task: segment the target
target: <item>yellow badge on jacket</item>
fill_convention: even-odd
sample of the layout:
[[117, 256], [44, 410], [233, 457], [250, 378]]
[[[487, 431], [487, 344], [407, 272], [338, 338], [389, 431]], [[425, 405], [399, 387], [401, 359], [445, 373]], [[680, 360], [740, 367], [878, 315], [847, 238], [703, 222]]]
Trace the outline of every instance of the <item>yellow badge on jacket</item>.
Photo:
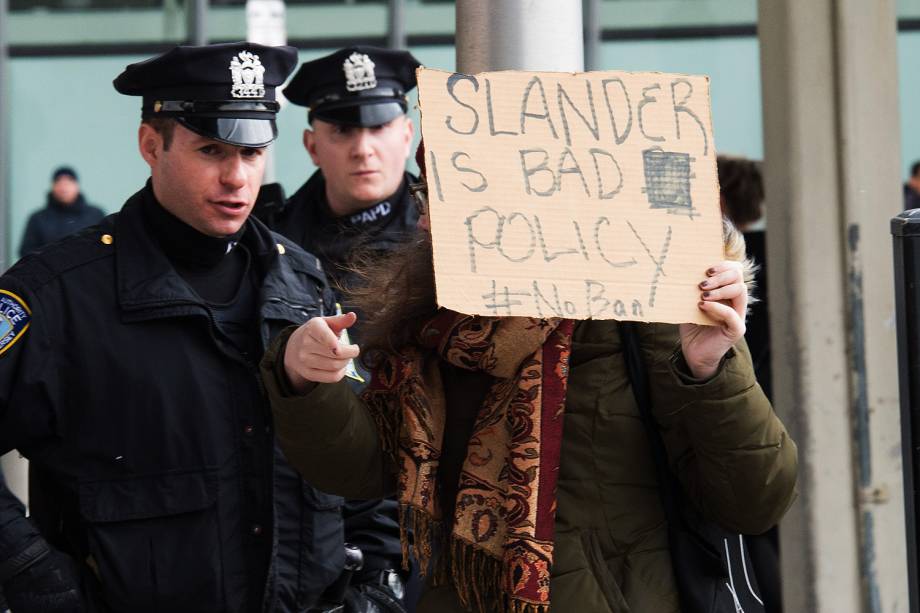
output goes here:
[[4, 353], [21, 338], [29, 327], [31, 319], [31, 312], [23, 299], [10, 291], [0, 289], [0, 356]]

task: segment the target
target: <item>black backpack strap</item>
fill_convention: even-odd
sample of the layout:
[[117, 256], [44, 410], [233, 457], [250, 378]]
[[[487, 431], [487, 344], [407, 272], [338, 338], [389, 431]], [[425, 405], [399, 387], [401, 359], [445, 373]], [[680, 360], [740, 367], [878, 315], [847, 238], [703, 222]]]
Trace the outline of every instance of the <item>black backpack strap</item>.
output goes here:
[[628, 376], [651, 447], [660, 489], [660, 494], [666, 518], [670, 526], [682, 526], [683, 520], [679, 507], [680, 493], [675, 479], [670, 469], [666, 449], [656, 422], [652, 413], [649, 383], [635, 322], [618, 322], [624, 357]]
[[[652, 412], [649, 377], [645, 365], [636, 324], [632, 322], [618, 322], [627, 373], [650, 445], [659, 485], [659, 492], [666, 520], [671, 561], [683, 613], [719, 613], [738, 610], [733, 601], [726, 596], [724, 578], [728, 576], [729, 570], [719, 548], [722, 539], [708, 534], [713, 526], [703, 520], [687, 504], [680, 484], [670, 468], [664, 442]], [[748, 613], [762, 612], [762, 607], [741, 608]]]

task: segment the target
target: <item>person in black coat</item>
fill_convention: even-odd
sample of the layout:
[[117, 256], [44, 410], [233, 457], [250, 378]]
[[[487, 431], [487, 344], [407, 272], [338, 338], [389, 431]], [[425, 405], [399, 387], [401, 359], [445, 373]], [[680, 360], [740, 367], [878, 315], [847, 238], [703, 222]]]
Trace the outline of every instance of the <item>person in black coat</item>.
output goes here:
[[[275, 139], [276, 89], [296, 65], [296, 49], [243, 43], [182, 47], [128, 67], [114, 82], [119, 93], [144, 97], [138, 149], [152, 171], [148, 183], [101, 223], [22, 259], [0, 278], [0, 454], [18, 448], [32, 468], [31, 518], [8, 490], [0, 483], [0, 588], [15, 613], [239, 613], [297, 613], [335, 610], [344, 599], [351, 611], [392, 611], [399, 595], [384, 570], [400, 564], [399, 556], [374, 560], [374, 548], [349, 587], [338, 580], [347, 578], [343, 499], [318, 491], [300, 478], [281, 453], [257, 367], [267, 342], [285, 327], [333, 312], [335, 300], [317, 259], [250, 216], [264, 172], [267, 146]], [[375, 531], [365, 541], [387, 540]]]
[[[413, 122], [406, 114], [408, 106], [406, 96], [416, 85], [415, 69], [421, 64], [408, 52], [365, 46], [352, 46], [303, 64], [284, 90], [285, 97], [294, 104], [308, 107], [310, 127], [302, 133], [305, 149], [318, 169], [280, 210], [258, 211], [270, 227], [320, 258], [340, 300], [344, 298], [343, 289], [361, 281], [350, 271], [349, 261], [357, 254], [370, 255], [392, 251], [415, 235], [418, 211], [407, 187], [419, 179], [406, 172], [406, 162], [411, 151], [414, 129]], [[350, 331], [353, 337], [360, 334], [360, 316], [357, 328]]]
[[920, 159], [911, 165], [910, 176], [903, 186], [904, 209], [908, 210], [916, 208], [920, 208]]
[[36, 251], [42, 247], [101, 221], [105, 214], [100, 208], [87, 203], [81, 191], [76, 172], [71, 167], [63, 166], [53, 171], [51, 188], [47, 196], [47, 202], [45, 208], [35, 212], [28, 219], [20, 246], [20, 257]]
[[[406, 96], [416, 85], [415, 69], [421, 64], [407, 51], [355, 45], [303, 64], [284, 90], [285, 97], [294, 104], [309, 107], [309, 128], [303, 132], [304, 147], [318, 169], [283, 206], [255, 211], [273, 229], [321, 259], [342, 310], [354, 310], [346, 297], [346, 290], [363, 281], [351, 269], [352, 259], [358, 254], [365, 258], [386, 254], [414, 237], [419, 213], [408, 187], [419, 180], [407, 172], [404, 165], [411, 151], [414, 129], [412, 121], [406, 114], [408, 107]], [[344, 507], [353, 522], [372, 521], [377, 525], [387, 525], [398, 538], [398, 504], [393, 500], [350, 502]], [[356, 392], [368, 385], [370, 374], [358, 360], [350, 364], [346, 376]], [[415, 573], [410, 573], [406, 603], [411, 612], [420, 586]], [[361, 321], [343, 335], [347, 343], [361, 340]]]
[[[720, 199], [723, 216], [744, 233], [747, 258], [755, 264], [754, 283], [757, 300], [749, 306], [745, 338], [750, 350], [756, 378], [768, 399], [772, 399], [772, 372], [769, 315], [767, 297], [768, 283], [765, 230], [755, 228], [763, 220], [765, 192], [760, 162], [740, 157], [721, 155], [716, 159], [720, 188]], [[782, 613], [782, 605], [778, 529], [774, 526], [764, 534], [744, 537], [750, 553], [766, 613]]]

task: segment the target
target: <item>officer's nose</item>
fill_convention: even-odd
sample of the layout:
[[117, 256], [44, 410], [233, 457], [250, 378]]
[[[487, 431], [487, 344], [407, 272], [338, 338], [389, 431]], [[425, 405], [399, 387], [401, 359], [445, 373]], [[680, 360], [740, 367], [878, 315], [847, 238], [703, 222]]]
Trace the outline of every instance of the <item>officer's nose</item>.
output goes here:
[[355, 157], [364, 158], [373, 155], [374, 150], [372, 145], [373, 137], [370, 130], [366, 128], [357, 128], [355, 132], [354, 140], [352, 144], [352, 152]]
[[221, 168], [221, 183], [231, 189], [241, 189], [246, 183], [246, 166], [240, 156], [228, 156]]

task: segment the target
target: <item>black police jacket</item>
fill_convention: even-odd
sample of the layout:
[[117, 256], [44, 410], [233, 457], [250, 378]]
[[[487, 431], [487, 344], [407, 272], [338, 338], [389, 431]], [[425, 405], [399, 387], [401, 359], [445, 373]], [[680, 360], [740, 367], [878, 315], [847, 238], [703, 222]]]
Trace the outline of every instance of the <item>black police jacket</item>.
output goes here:
[[418, 179], [407, 172], [399, 189], [389, 198], [351, 216], [337, 217], [332, 215], [326, 197], [326, 181], [319, 169], [285, 204], [282, 210], [263, 219], [271, 229], [292, 240], [307, 251], [316, 255], [321, 261], [340, 301], [342, 297], [339, 288], [348, 286], [357, 280], [347, 267], [349, 259], [357, 249], [389, 253], [414, 235], [418, 219], [418, 212], [407, 186]]
[[[46, 538], [82, 564], [92, 611], [153, 612], [305, 611], [341, 573], [344, 561], [341, 498], [323, 494], [302, 481], [285, 460], [275, 443], [270, 414], [257, 372], [258, 356], [244, 356], [220, 339], [207, 306], [188, 288], [143, 226], [140, 212], [144, 189], [101, 223], [19, 262], [0, 279], [0, 454], [15, 448], [31, 460], [38, 486], [34, 514]], [[242, 239], [262, 276], [258, 322], [263, 347], [278, 330], [330, 311], [333, 299], [317, 260], [251, 218]], [[0, 500], [0, 510], [15, 511], [18, 505]]]

